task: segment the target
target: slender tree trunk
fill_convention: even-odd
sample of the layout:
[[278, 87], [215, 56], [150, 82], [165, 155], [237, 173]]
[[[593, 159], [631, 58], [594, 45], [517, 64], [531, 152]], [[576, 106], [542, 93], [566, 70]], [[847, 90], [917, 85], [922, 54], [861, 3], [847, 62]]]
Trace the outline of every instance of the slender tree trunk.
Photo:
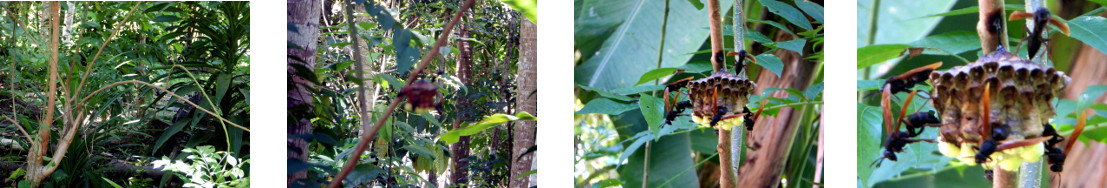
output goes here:
[[[453, 164], [450, 177], [451, 184], [460, 185], [468, 182], [468, 169], [463, 168], [469, 163], [466, 159], [469, 155], [470, 140], [470, 136], [461, 136], [458, 141], [451, 146], [451, 161]], [[467, 40], [458, 40], [456, 45], [459, 52], [457, 56], [457, 70], [456, 75], [464, 85], [471, 85], [472, 69], [472, 50]], [[460, 126], [465, 122], [461, 120], [468, 118], [466, 114], [455, 118], [453, 125], [454, 130], [462, 127]], [[458, 26], [459, 38], [469, 38], [469, 30], [464, 26]], [[469, 107], [469, 101], [463, 95], [457, 104], [458, 109], [464, 109]], [[444, 36], [450, 33], [443, 33]]]
[[[304, 140], [290, 135], [311, 134], [313, 127], [309, 118], [313, 106], [311, 98], [314, 84], [298, 75], [294, 66], [301, 66], [313, 72], [315, 64], [315, 56], [321, 11], [321, 3], [317, 0], [288, 0], [286, 5], [289, 9], [287, 13], [288, 24], [294, 26], [298, 32], [287, 31], [287, 42], [299, 47], [299, 49], [290, 47], [287, 51], [288, 55], [296, 57], [301, 60], [287, 59], [287, 72], [290, 84], [287, 93], [287, 108], [292, 109], [303, 109], [298, 112], [290, 110], [290, 114], [295, 114], [300, 117], [289, 121], [287, 127], [288, 136], [287, 144], [289, 149], [287, 157], [304, 161], [308, 160], [308, 143]], [[307, 171], [303, 170], [288, 175], [288, 185], [293, 187], [293, 183], [307, 177]], [[352, 155], [349, 160], [357, 160], [359, 155]]]
[[[49, 2], [49, 9], [47, 9], [50, 20], [49, 30], [50, 40], [50, 55], [48, 85], [46, 114], [41, 123], [36, 142], [32, 144], [32, 150], [28, 154], [28, 166], [26, 177], [32, 181], [31, 186], [39, 186], [43, 180], [49, 176], [56, 167], [57, 164], [50, 164], [44, 167], [42, 163], [46, 155], [46, 151], [49, 147], [51, 130], [54, 120], [54, 111], [56, 103], [55, 96], [58, 94], [56, 89], [57, 73], [58, 41], [59, 37], [58, 24], [59, 13], [60, 13], [58, 2]], [[65, 148], [60, 148], [56, 152], [60, 152]]]
[[[537, 25], [523, 17], [520, 32], [520, 40], [518, 70], [518, 75], [516, 81], [519, 88], [516, 93], [517, 112], [527, 112], [537, 116], [537, 99], [536, 88], [537, 69], [536, 65], [537, 53]], [[536, 121], [520, 121], [514, 128], [514, 140], [512, 148], [510, 187], [529, 187], [529, 178], [519, 178], [519, 176], [532, 170], [532, 160], [534, 160], [534, 152], [519, 156], [529, 148], [535, 145]]]

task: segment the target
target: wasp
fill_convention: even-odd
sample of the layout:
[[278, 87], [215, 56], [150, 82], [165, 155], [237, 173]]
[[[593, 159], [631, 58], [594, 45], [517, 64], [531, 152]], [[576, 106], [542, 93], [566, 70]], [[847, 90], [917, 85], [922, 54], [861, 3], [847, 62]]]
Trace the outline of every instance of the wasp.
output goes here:
[[936, 69], [942, 66], [942, 62], [938, 62], [913, 69], [894, 77], [890, 77], [885, 81], [884, 86], [879, 92], [884, 92], [884, 90], [890, 90], [890, 94], [895, 94], [901, 92], [908, 92], [910, 88], [913, 88], [916, 84], [924, 82], [928, 80], [931, 73]]
[[1026, 28], [1029, 32], [1027, 36], [1022, 39], [1019, 43], [1027, 42], [1028, 51], [1030, 57], [1027, 59], [1032, 59], [1038, 52], [1043, 44], [1050, 39], [1043, 38], [1043, 33], [1046, 32], [1047, 24], [1051, 24], [1055, 26], [1066, 35], [1070, 35], [1069, 28], [1066, 23], [1058, 19], [1052, 17], [1049, 10], [1043, 7], [1040, 7], [1032, 13], [1019, 11], [1015, 11], [1010, 15], [1009, 20], [1017, 20], [1030, 18], [1033, 23], [1033, 28]]
[[884, 113], [885, 129], [891, 132], [889, 136], [885, 141], [883, 156], [872, 164], [875, 165], [884, 159], [888, 159], [892, 161], [897, 161], [898, 159], [895, 153], [900, 153], [907, 144], [919, 142], [924, 142], [935, 143], [934, 139], [916, 139], [912, 138], [921, 134], [925, 126], [936, 126], [932, 124], [940, 123], [937, 118], [931, 113], [920, 112], [911, 114], [912, 118], [907, 122], [909, 125], [907, 131], [899, 131], [900, 125], [904, 123], [903, 119], [907, 116], [906, 113], [911, 102], [914, 97], [918, 92], [918, 90], [914, 90], [910, 92], [902, 108], [896, 121], [893, 122], [891, 107], [890, 105], [892, 93], [891, 85], [886, 85], [883, 91], [881, 106]]
[[756, 59], [752, 56], [748, 54], [746, 50], [742, 49], [736, 52], [732, 51], [727, 53], [726, 55], [729, 56], [738, 56], [737, 59], [736, 57], [737, 61], [735, 64], [735, 74], [737, 74], [743, 71], [745, 69], [742, 69], [748, 65], [743, 62], [748, 59], [749, 60], [753, 63], [756, 64]]

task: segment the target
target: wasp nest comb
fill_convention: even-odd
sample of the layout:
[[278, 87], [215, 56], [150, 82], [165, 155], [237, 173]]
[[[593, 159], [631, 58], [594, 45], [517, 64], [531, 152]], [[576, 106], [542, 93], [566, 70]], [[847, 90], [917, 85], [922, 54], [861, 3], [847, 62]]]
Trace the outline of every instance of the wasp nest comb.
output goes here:
[[[975, 62], [967, 65], [955, 67], [945, 71], [936, 71], [930, 74], [930, 80], [934, 88], [931, 94], [933, 107], [939, 112], [942, 123], [938, 140], [940, 152], [944, 155], [957, 158], [971, 165], [976, 164], [973, 158], [981, 148], [981, 143], [990, 138], [990, 132], [997, 130], [1007, 133], [1005, 140], [995, 139], [998, 143], [1006, 143], [1042, 137], [1043, 125], [1055, 114], [1051, 101], [1070, 81], [1069, 77], [1051, 67], [1024, 59], [1001, 49], [984, 56]], [[989, 168], [999, 164], [1004, 169], [1016, 169], [1022, 161], [1035, 162], [1040, 159], [1044, 150], [1043, 143], [1038, 143], [988, 154], [988, 161], [984, 165]], [[983, 108], [985, 92], [988, 96], [988, 108]], [[991, 128], [986, 131], [985, 124]]]
[[[718, 72], [708, 77], [692, 81], [688, 84], [690, 98], [693, 104], [693, 111], [692, 115], [693, 121], [705, 126], [711, 126], [713, 118], [721, 119], [716, 123], [720, 129], [729, 131], [735, 125], [740, 125], [744, 119], [739, 116], [734, 116], [743, 112], [745, 105], [749, 103], [748, 96], [757, 85], [750, 80], [725, 72]], [[716, 117], [716, 112], [726, 112], [718, 117]]]

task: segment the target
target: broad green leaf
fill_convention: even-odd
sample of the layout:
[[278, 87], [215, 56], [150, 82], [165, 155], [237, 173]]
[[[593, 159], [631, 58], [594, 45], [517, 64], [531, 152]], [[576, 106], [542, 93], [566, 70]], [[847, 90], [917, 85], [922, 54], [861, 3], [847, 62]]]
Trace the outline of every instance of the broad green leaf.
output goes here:
[[752, 31], [744, 33], [745, 38], [755, 42], [767, 44], [771, 44], [775, 42], [773, 41], [766, 36], [758, 32]]
[[891, 60], [896, 58], [902, 56], [905, 51], [912, 46], [897, 44], [887, 44], [885, 45], [872, 45], [860, 48], [857, 49], [857, 68], [860, 69], [876, 64]]
[[500, 0], [505, 4], [509, 5], [513, 9], [522, 14], [529, 20], [537, 25], [537, 19], [538, 11], [537, 4], [538, 6], [537, 0]]
[[[581, 63], [575, 67], [574, 82], [577, 84], [606, 90], [629, 87], [635, 84], [642, 74], [658, 67], [660, 48], [664, 1], [638, 0], [632, 1], [580, 0], [575, 3], [576, 14], [574, 24], [575, 32], [574, 41], [581, 55]], [[708, 16], [708, 10], [698, 10], [689, 3], [670, 2], [669, 10], [664, 40], [665, 44], [660, 67], [678, 67], [688, 62], [693, 55], [687, 53], [696, 52], [707, 39], [709, 23], [703, 20]], [[720, 7], [731, 7], [734, 1], [720, 1]]]
[[489, 116], [485, 116], [482, 120], [465, 126], [459, 129], [452, 130], [441, 135], [439, 139], [448, 144], [456, 143], [461, 136], [467, 136], [479, 133], [489, 128], [511, 121], [534, 120], [537, 118], [526, 112], [519, 112], [514, 115], [498, 114], [494, 114]]
[[650, 71], [642, 75], [638, 82], [635, 85], [635, 86], [655, 80], [666, 77], [666, 76], [670, 76], [678, 69], [674, 68], [659, 68]]
[[613, 115], [621, 114], [621, 113], [638, 108], [638, 105], [631, 103], [616, 102], [607, 98], [598, 98], [590, 101], [580, 110], [575, 113], [578, 114], [584, 114], [597, 113]]
[[784, 18], [793, 24], [799, 27], [804, 29], [809, 30], [813, 29], [810, 23], [807, 19], [805, 15], [795, 8], [788, 4], [781, 2], [773, 0], [759, 0], [760, 3], [769, 9], [769, 11], [775, 14]]
[[1095, 103], [1095, 100], [1099, 98], [1105, 92], [1107, 92], [1107, 85], [1094, 85], [1086, 88], [1085, 91], [1080, 94], [1078, 101], [1076, 110], [1083, 110], [1088, 108]]
[[[689, 137], [687, 133], [683, 133], [663, 137], [658, 141], [651, 144], [649, 167], [649, 179], [646, 181], [649, 187], [657, 187], [670, 179], [675, 179], [668, 185], [678, 185], [681, 187], [699, 187], [698, 181], [694, 169], [683, 174], [679, 174], [694, 167], [695, 162], [692, 158]], [[643, 167], [647, 162], [645, 160], [645, 149], [639, 149], [628, 158], [627, 162], [619, 171], [620, 178], [626, 187], [642, 187]]]
[[612, 90], [613, 93], [621, 95], [625, 95], [634, 94], [652, 91], [657, 91], [662, 90], [667, 86], [661, 85], [638, 85], [640, 86], [636, 86], [627, 88], [621, 88]]
[[808, 15], [815, 19], [817, 22], [822, 23], [826, 23], [823, 21], [824, 13], [824, 8], [820, 5], [816, 3], [809, 1], [795, 1], [795, 4]]
[[432, 159], [435, 157], [434, 152], [427, 148], [423, 146], [413, 144], [409, 144], [402, 147], [404, 149], [410, 151], [419, 155], [422, 157], [430, 158]]
[[860, 91], [865, 91], [876, 90], [880, 89], [883, 85], [885, 81], [886, 80], [858, 80], [857, 83], [857, 90]]
[[873, 169], [869, 167], [869, 163], [880, 157], [881, 147], [882, 128], [881, 112], [880, 108], [857, 103], [857, 108], [857, 150], [856, 161], [858, 177], [863, 187], [868, 187], [874, 184], [870, 179]]
[[975, 31], [954, 31], [930, 36], [914, 42], [910, 45], [917, 47], [936, 48], [946, 51], [941, 53], [929, 53], [932, 54], [948, 55], [946, 53], [950, 53], [949, 55], [955, 55], [970, 51], [979, 50], [981, 47], [979, 37]]
[[1107, 31], [1107, 22], [1107, 18], [1096, 16], [1081, 16], [1068, 21], [1071, 32], [1071, 37], [1081, 41], [1082, 42], [1095, 48], [1101, 52], [1107, 53]]
[[655, 135], [647, 131], [638, 133], [642, 136], [636, 136], [634, 141], [627, 147], [623, 151], [623, 152], [616, 161], [621, 162], [627, 159], [633, 154], [642, 146], [648, 142], [656, 140]]
[[178, 17], [171, 15], [161, 15], [152, 19], [151, 21], [156, 22], [174, 22], [182, 19]]
[[778, 42], [774, 45], [780, 48], [793, 51], [798, 53], [803, 56], [803, 51], [806, 40], [804, 39], [797, 39], [793, 40], [780, 42]]
[[641, 94], [640, 100], [638, 103], [642, 113], [650, 129], [654, 135], [657, 135], [660, 130], [659, 126], [663, 124], [664, 118], [664, 101], [656, 97], [646, 94]]
[[586, 86], [582, 85], [578, 86], [582, 88], [582, 89], [596, 92], [602, 96], [605, 97], [612, 99], [623, 101], [632, 101], [636, 99], [629, 97], [617, 94], [599, 89]]
[[754, 57], [757, 61], [757, 64], [764, 68], [769, 70], [774, 73], [779, 78], [783, 69], [783, 64], [779, 58], [774, 55], [770, 54], [761, 54]]
[[[881, 0], [878, 7], [874, 7], [874, 0], [859, 0], [857, 3], [857, 31], [858, 47], [862, 47], [874, 44], [903, 44], [912, 42], [920, 39], [928, 35], [937, 25], [942, 19], [937, 17], [927, 18], [919, 18], [929, 15], [946, 12], [952, 8], [957, 1], [951, 0], [905, 1], [893, 1]], [[873, 8], [878, 8], [875, 30], [871, 30], [872, 26]], [[869, 41], [871, 35], [875, 35], [873, 41]], [[869, 33], [876, 30], [879, 34]], [[976, 28], [972, 26], [967, 29]]]
[[698, 10], [700, 10], [704, 8], [704, 4], [700, 1], [702, 0], [686, 0], [690, 3]]
[[808, 87], [804, 92], [804, 97], [811, 99], [816, 99], [822, 92], [824, 88], [824, 82], [820, 82], [815, 84]]
[[[745, 19], [749, 22], [754, 23], [767, 24], [771, 26], [775, 27], [791, 35], [795, 36], [797, 35], [786, 26], [777, 22], [769, 20], [768, 20], [767, 20]], [[749, 32], [757, 32], [755, 31], [746, 31]]]

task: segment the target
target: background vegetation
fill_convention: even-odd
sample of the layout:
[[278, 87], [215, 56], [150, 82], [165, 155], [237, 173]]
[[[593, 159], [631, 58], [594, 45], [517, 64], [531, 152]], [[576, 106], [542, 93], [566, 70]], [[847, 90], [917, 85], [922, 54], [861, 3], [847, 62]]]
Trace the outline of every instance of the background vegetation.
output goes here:
[[[438, 187], [443, 186], [503, 187], [510, 185], [527, 187], [527, 182], [537, 171], [531, 168], [533, 153], [538, 149], [534, 144], [534, 121], [515, 121], [535, 119], [535, 80], [536, 1], [479, 0], [469, 9], [461, 10], [462, 2], [433, 0], [347, 1], [290, 1], [289, 34], [289, 187], [319, 187], [332, 181], [350, 158], [360, 160], [342, 183], [347, 187], [396, 186]], [[423, 113], [398, 109], [388, 117], [382, 117], [406, 83], [418, 80], [435, 80], [437, 112]], [[381, 118], [387, 118], [365, 153], [355, 153], [355, 146]], [[459, 22], [450, 33], [442, 33], [448, 22], [458, 11], [464, 11]], [[422, 73], [411, 70], [432, 51], [437, 51]], [[435, 39], [447, 35], [446, 45], [434, 50]], [[406, 79], [413, 74], [419, 74], [416, 80]], [[293, 143], [304, 140], [302, 147]]]
[[[236, 187], [249, 185], [249, 60], [249, 3], [243, 2], [60, 2], [56, 18], [48, 2], [0, 2], [0, 63], [0, 112], [4, 117], [0, 125], [5, 133], [0, 140], [0, 177], [5, 185], [23, 187], [38, 184], [48, 187], [146, 187], [153, 186], [216, 185]], [[44, 157], [27, 154], [35, 151], [50, 152]], [[57, 168], [41, 175], [40, 167]], [[169, 164], [180, 164], [170, 168], [160, 168]], [[42, 163], [39, 167], [26, 161]], [[52, 29], [61, 32], [51, 36]], [[38, 150], [38, 145], [49, 150]]]
[[[576, 187], [710, 187], [719, 183], [717, 137], [714, 129], [697, 127], [688, 116], [677, 118], [672, 125], [664, 125], [662, 91], [666, 83], [689, 77], [702, 78], [711, 74], [708, 10], [704, 7], [709, 2], [700, 0], [652, 1], [624, 1], [576, 0], [574, 16], [576, 66], [575, 71], [577, 114], [574, 118]], [[768, 99], [769, 104], [748, 104], [752, 111], [764, 105], [767, 115], [760, 120], [746, 143], [761, 142], [761, 149], [751, 149], [743, 155], [735, 155], [743, 165], [738, 177], [739, 185], [760, 187], [757, 182], [794, 187], [809, 187], [815, 182], [821, 182], [821, 160], [818, 150], [822, 94], [822, 72], [823, 10], [820, 1], [778, 1], [774, 0], [742, 1], [743, 19], [737, 20], [749, 27], [737, 46], [733, 36], [736, 11], [735, 1], [719, 1], [726, 51], [734, 51], [735, 46], [749, 50], [756, 58], [758, 63], [749, 67], [747, 75], [759, 85], [750, 101]], [[752, 156], [755, 151], [775, 158], [761, 159], [782, 161], [784, 168], [770, 166], [770, 171], [754, 172], [757, 165], [746, 165], [745, 156]], [[733, 59], [727, 58], [729, 70], [733, 70]], [[756, 177], [752, 174], [767, 174], [769, 178]], [[672, 75], [679, 69], [686, 72]], [[740, 132], [746, 128], [735, 127]]]
[[[927, 143], [907, 145], [904, 153], [897, 154], [900, 160], [896, 162], [885, 160], [880, 166], [869, 166], [883, 153], [882, 143], [888, 131], [883, 129], [879, 97], [863, 97], [876, 91], [887, 78], [917, 67], [940, 61], [945, 62], [939, 71], [970, 63], [982, 55], [980, 41], [975, 29], [978, 20], [977, 1], [902, 1], [862, 0], [858, 3], [858, 79], [858, 138], [857, 165], [858, 187], [989, 187], [992, 183], [984, 178], [982, 167], [968, 166], [938, 154], [936, 145]], [[1076, 112], [1090, 106], [1092, 110], [1085, 129], [1073, 151], [1065, 151], [1068, 155], [1062, 176], [1067, 181], [1089, 187], [1103, 187], [1103, 165], [1091, 161], [1104, 158], [1096, 151], [1106, 151], [1102, 142], [1107, 141], [1107, 134], [1102, 127], [1107, 123], [1107, 105], [1102, 104], [1105, 100], [1101, 95], [1107, 88], [1107, 81], [1103, 69], [1107, 64], [1102, 57], [1107, 48], [1106, 34], [1101, 31], [1107, 27], [1107, 20], [1101, 16], [1104, 10], [1103, 1], [1046, 1], [1054, 17], [1063, 18], [1072, 29], [1072, 36], [1066, 36], [1054, 28], [1050, 28], [1049, 59], [1054, 67], [1067, 73], [1073, 79], [1055, 104], [1057, 114], [1051, 122], [1068, 139], [1077, 118]], [[1006, 26], [1012, 50], [1025, 35], [1025, 21], [1009, 19]], [[935, 110], [923, 98], [917, 98], [910, 104], [912, 108], [927, 111]], [[1005, 16], [1016, 10], [1024, 10], [1023, 1], [1007, 1]], [[926, 49], [919, 56], [909, 58], [902, 53], [910, 48]], [[920, 138], [936, 138], [937, 128], [928, 128]], [[1049, 186], [1048, 175], [1043, 175], [1043, 187]], [[1018, 56], [1026, 57], [1027, 50], [1024, 45]], [[927, 83], [918, 88], [929, 90]], [[903, 99], [907, 94], [899, 94], [898, 98]], [[897, 107], [903, 101], [896, 100]]]

